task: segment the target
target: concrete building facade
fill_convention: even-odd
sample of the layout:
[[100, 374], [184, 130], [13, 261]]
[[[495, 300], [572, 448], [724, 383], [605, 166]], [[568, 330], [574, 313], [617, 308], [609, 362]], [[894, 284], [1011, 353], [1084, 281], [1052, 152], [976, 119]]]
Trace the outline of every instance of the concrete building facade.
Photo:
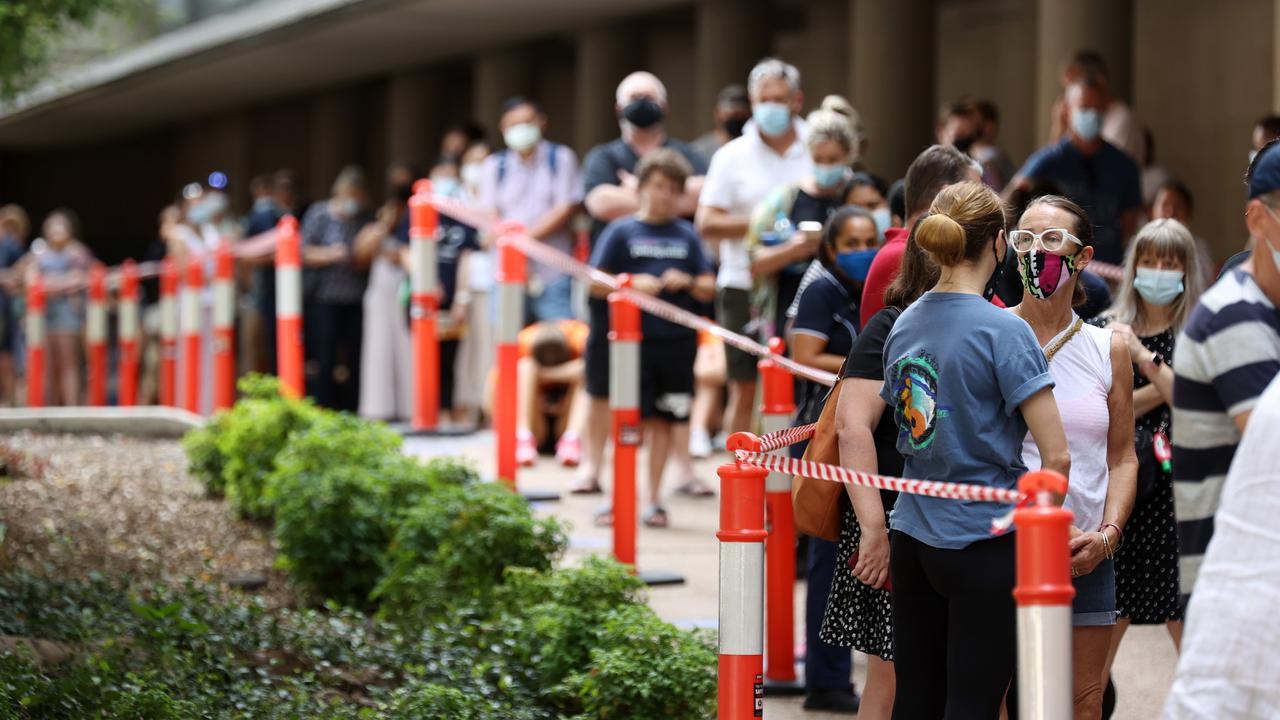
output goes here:
[[487, 127], [493, 142], [499, 105], [511, 94], [536, 96], [549, 110], [549, 136], [580, 151], [617, 135], [612, 90], [629, 70], [651, 69], [670, 91], [669, 132], [690, 139], [709, 129], [715, 94], [725, 83], [743, 82], [754, 61], [772, 53], [800, 67], [809, 108], [827, 93], [842, 93], [858, 108], [869, 143], [864, 156], [867, 166], [892, 181], [931, 138], [939, 104], [963, 95], [991, 98], [1002, 113], [1000, 144], [1018, 164], [1047, 138], [1061, 61], [1076, 49], [1093, 48], [1107, 58], [1116, 90], [1152, 130], [1158, 162], [1189, 185], [1196, 197], [1195, 231], [1209, 240], [1218, 260], [1237, 250], [1244, 240], [1242, 179], [1254, 121], [1280, 104], [1280, 0], [837, 0], [267, 0], [239, 6], [51, 79], [0, 110], [0, 201], [24, 204], [36, 218], [58, 205], [80, 210], [89, 244], [107, 261], [138, 253], [154, 237], [156, 213], [184, 184], [219, 169], [231, 177], [238, 209], [248, 206], [246, 184], [251, 175], [288, 166], [296, 171], [309, 198], [323, 198], [342, 165], [359, 163], [377, 180], [388, 162], [402, 159], [429, 165], [445, 127], [474, 119]]

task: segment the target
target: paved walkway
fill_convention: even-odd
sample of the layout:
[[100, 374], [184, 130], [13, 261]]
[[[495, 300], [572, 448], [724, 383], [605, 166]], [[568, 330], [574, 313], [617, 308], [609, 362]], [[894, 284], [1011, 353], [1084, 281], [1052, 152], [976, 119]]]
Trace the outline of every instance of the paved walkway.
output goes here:
[[[639, 571], [676, 571], [686, 579], [683, 585], [656, 587], [650, 591], [650, 604], [663, 618], [683, 627], [716, 627], [718, 578], [716, 529], [718, 522], [718, 498], [694, 499], [672, 496], [666, 503], [672, 527], [660, 530], [640, 528], [637, 540]], [[1161, 627], [1135, 627], [1127, 635], [1114, 671], [1119, 699], [1115, 720], [1141, 720], [1158, 717], [1177, 660], [1170, 639]], [[593, 511], [606, 501], [603, 496], [574, 496], [567, 493], [573, 472], [558, 466], [549, 458], [542, 458], [535, 467], [521, 470], [518, 483], [522, 490], [563, 492], [561, 501], [536, 504], [537, 512], [556, 516], [570, 524], [570, 545], [565, 562], [571, 563], [588, 554], [605, 554], [610, 551], [611, 531], [592, 525]], [[475, 460], [483, 476], [493, 477], [493, 434], [486, 432], [461, 437], [408, 438], [405, 449], [412, 454], [464, 456]], [[767, 698], [765, 716], [777, 720], [834, 720], [843, 716], [803, 712], [800, 698]], [[702, 477], [716, 487], [715, 467], [727, 457], [723, 455], [694, 465]], [[804, 582], [796, 584], [797, 640], [803, 641]], [[861, 688], [864, 665], [860, 657], [855, 664], [855, 682]], [[645, 478], [642, 467], [638, 477]]]

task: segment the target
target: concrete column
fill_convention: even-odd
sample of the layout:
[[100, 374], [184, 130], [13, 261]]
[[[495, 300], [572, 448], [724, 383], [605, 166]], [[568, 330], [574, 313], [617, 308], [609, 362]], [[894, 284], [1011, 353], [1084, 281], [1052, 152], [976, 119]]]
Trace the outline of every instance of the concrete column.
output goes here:
[[746, 84], [748, 74], [753, 65], [772, 51], [765, 3], [755, 0], [705, 0], [696, 7], [695, 71], [696, 76], [695, 117], [707, 117], [713, 112], [717, 93], [722, 87], [730, 83]]
[[495, 130], [495, 139], [501, 144], [497, 129], [502, 103], [511, 96], [528, 94], [532, 88], [530, 59], [522, 46], [494, 51], [478, 56], [475, 61], [473, 77], [472, 117], [477, 121]]
[[1052, 122], [1051, 114], [1054, 101], [1061, 92], [1060, 78], [1063, 63], [1078, 50], [1088, 49], [1098, 51], [1107, 63], [1112, 93], [1132, 104], [1131, 96], [1133, 11], [1131, 0], [1037, 0], [1036, 80], [1037, 120], [1037, 137], [1042, 144], [1048, 140]]
[[901, 176], [920, 150], [932, 141], [935, 108], [934, 53], [934, 0], [850, 0], [850, 42], [852, 49], [852, 102], [859, 111], [868, 144], [863, 160], [871, 170], [888, 178]]
[[435, 107], [439, 99], [440, 84], [436, 75], [428, 71], [416, 71], [394, 75], [389, 79], [387, 87], [386, 129], [386, 159], [387, 163], [408, 162], [426, 171], [428, 163], [433, 162], [437, 142], [443, 131], [442, 120]]
[[850, 87], [848, 34], [849, 20], [851, 10], [849, 0], [809, 0], [806, 5], [806, 18], [804, 56], [793, 61], [803, 69], [803, 86], [808, 100], [806, 104], [807, 108], [816, 107], [822, 98], [829, 94], [839, 94], [849, 99]]
[[638, 34], [635, 29], [620, 25], [609, 25], [585, 30], [577, 35], [577, 55], [575, 81], [575, 132], [573, 140], [575, 147], [585, 150], [619, 135], [614, 107], [615, 91], [618, 83], [630, 72], [643, 66], [639, 50]]
[[359, 119], [360, 95], [352, 89], [342, 89], [317, 95], [312, 101], [310, 177], [306, 179], [308, 196], [317, 200], [330, 197], [333, 180], [344, 166], [358, 161], [360, 157], [360, 124]]

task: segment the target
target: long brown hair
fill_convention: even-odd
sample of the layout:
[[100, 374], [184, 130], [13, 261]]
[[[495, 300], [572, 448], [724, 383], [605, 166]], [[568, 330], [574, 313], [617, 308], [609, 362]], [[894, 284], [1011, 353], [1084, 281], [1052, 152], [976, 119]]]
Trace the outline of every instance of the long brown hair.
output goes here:
[[904, 309], [937, 284], [940, 276], [940, 268], [919, 245], [916, 238], [917, 230], [925, 218], [921, 217], [913, 226], [906, 242], [898, 274], [884, 294], [885, 307], [893, 307]]

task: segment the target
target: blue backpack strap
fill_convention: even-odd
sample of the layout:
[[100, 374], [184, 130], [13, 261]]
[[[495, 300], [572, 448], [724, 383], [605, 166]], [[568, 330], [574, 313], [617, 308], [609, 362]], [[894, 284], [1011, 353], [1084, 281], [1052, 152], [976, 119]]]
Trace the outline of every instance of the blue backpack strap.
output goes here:
[[[558, 151], [561, 145], [553, 142], [548, 141], [549, 156], [548, 163], [552, 177], [554, 178], [557, 172], [558, 160]], [[497, 184], [501, 185], [505, 177], [508, 157], [512, 151], [508, 149], [499, 153], [498, 160], [498, 165]]]

